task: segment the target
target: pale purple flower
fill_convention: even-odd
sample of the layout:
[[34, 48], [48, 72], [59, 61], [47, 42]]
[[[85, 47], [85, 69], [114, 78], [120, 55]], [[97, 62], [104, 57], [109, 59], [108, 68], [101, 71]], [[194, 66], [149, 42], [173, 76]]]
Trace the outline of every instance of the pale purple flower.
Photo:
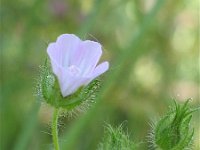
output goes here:
[[81, 40], [76, 36], [72, 34], [63, 34], [58, 37], [56, 42], [52, 43], [50, 43], [47, 49], [47, 52], [50, 58], [53, 71], [53, 72], [57, 77], [63, 97], [65, 97], [76, 92], [78, 88], [88, 85], [91, 81], [108, 70], [109, 66], [109, 62], [104, 62], [98, 65], [97, 64], [102, 54], [102, 49], [100, 44], [96, 42], [88, 40], [84, 41]]

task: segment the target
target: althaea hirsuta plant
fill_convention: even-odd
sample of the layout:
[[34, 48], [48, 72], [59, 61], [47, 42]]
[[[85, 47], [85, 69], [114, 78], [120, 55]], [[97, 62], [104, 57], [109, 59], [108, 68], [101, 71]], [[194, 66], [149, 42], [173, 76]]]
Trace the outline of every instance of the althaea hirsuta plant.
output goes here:
[[77, 110], [82, 107], [87, 107], [94, 100], [97, 91], [99, 87], [99, 82], [96, 78], [105, 72], [109, 69], [109, 63], [106, 61], [100, 64], [98, 64], [102, 54], [102, 47], [100, 43], [88, 40], [83, 41], [78, 37], [72, 34], [63, 34], [58, 37], [56, 41], [49, 44], [47, 49], [48, 59], [46, 59], [44, 66], [41, 67], [41, 73], [39, 82], [38, 87], [38, 92], [43, 99], [54, 108], [53, 116], [52, 121], [52, 138], [54, 145], [54, 150], [59, 150], [58, 129], [57, 129], [59, 113], [61, 109], [68, 112], [72, 111]]
[[[109, 69], [109, 64], [107, 61], [98, 65], [98, 63], [102, 54], [102, 49], [99, 43], [87, 40], [83, 41], [73, 34], [63, 34], [57, 38], [56, 42], [50, 43], [47, 48], [48, 58], [45, 63], [41, 68], [41, 72], [38, 89], [38, 92], [46, 103], [50, 104], [54, 109], [52, 120], [52, 136], [55, 150], [59, 150], [58, 130], [57, 127], [60, 110], [65, 110], [68, 112], [73, 111], [82, 107], [85, 107], [94, 101], [96, 94], [100, 85], [100, 81], [96, 78], [105, 72]], [[177, 104], [175, 101], [174, 105], [167, 114], [157, 121], [152, 123], [152, 132], [150, 133], [149, 140], [151, 143], [151, 148], [161, 150], [182, 150], [191, 148], [194, 131], [190, 126], [193, 111], [195, 110], [189, 107], [189, 99], [183, 105]], [[103, 140], [99, 145], [98, 150], [131, 150], [138, 149], [135, 144], [129, 138], [128, 134], [123, 132], [123, 124], [115, 128], [109, 125], [107, 125]]]

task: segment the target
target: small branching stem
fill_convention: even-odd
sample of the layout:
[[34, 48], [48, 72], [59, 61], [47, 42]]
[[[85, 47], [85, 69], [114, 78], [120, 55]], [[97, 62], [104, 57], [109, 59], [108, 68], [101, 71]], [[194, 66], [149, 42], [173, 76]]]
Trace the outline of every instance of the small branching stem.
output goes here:
[[52, 125], [52, 135], [54, 147], [55, 150], [59, 150], [60, 148], [59, 149], [58, 135], [58, 131], [57, 126], [58, 122], [59, 110], [58, 108], [54, 108], [53, 116]]

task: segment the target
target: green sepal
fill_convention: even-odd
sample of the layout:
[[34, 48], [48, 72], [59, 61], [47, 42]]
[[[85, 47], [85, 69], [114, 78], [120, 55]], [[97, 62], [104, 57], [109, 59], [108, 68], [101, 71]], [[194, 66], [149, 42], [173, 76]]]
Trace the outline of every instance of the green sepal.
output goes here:
[[100, 81], [97, 79], [93, 81], [88, 85], [84, 87], [80, 87], [76, 92], [71, 95], [64, 97], [62, 96], [58, 81], [57, 77], [52, 72], [47, 59], [46, 60], [44, 66], [42, 67], [40, 85], [41, 93], [43, 98], [46, 102], [54, 107], [58, 108], [62, 108], [70, 110], [81, 104], [82, 102], [87, 101], [93, 101], [98, 90], [100, 86]]
[[169, 150], [169, 149], [173, 150], [177, 150], [189, 148], [191, 145], [194, 132], [194, 131], [190, 126], [192, 115], [193, 110], [190, 109], [188, 105], [189, 101], [188, 99], [182, 106], [178, 104], [175, 101], [175, 107], [171, 110], [162, 118], [154, 125], [152, 134], [153, 136], [151, 140], [152, 141], [154, 145], [152, 146], [156, 149], [163, 150]]
[[122, 124], [116, 127], [111, 126], [110, 124], [106, 124], [105, 129], [105, 130], [102, 142], [99, 143], [97, 150], [134, 150], [138, 149], [138, 147], [139, 145], [132, 141], [131, 140], [129, 137], [128, 133], [123, 131], [124, 129], [124, 123], [122, 123]]

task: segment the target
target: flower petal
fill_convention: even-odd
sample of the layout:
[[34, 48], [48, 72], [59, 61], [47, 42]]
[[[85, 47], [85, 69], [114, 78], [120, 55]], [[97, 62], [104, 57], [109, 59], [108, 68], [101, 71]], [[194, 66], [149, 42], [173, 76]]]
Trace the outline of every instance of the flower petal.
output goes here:
[[80, 87], [85, 85], [85, 83], [89, 81], [89, 78], [85, 78], [72, 76], [69, 72], [66, 72], [66, 70], [62, 70], [64, 71], [62, 75], [62, 78], [59, 78], [63, 80], [59, 80], [60, 88], [61, 88], [61, 92], [63, 96], [64, 97], [65, 97], [72, 94], [78, 90], [79, 87], [80, 89]]
[[105, 72], [109, 69], [109, 64], [106, 60], [106, 62], [104, 62], [97, 66], [94, 71], [90, 80], [88, 80], [90, 81], [85, 84], [87, 84], [93, 80], [97, 77], [104, 73]]
[[61, 50], [60, 51], [61, 57], [61, 65], [65, 67], [69, 66], [71, 63], [73, 53], [75, 53], [77, 51], [79, 44], [81, 41], [78, 37], [72, 34], [64, 34], [60, 35], [57, 39], [56, 43], [57, 45], [57, 49]]
[[82, 70], [82, 76], [87, 76], [93, 71], [97, 64], [102, 54], [102, 52], [101, 45], [99, 43], [87, 40], [82, 42], [81, 42], [78, 49], [74, 54], [72, 58], [72, 63], [77, 66]]
[[70, 82], [71, 84], [67, 87], [69, 88], [67, 88], [63, 91], [63, 95], [64, 97], [72, 94], [77, 91], [80, 87], [84, 86], [89, 80], [88, 78], [74, 78], [73, 82], [74, 81], [73, 83], [70, 78]]
[[59, 49], [57, 49], [56, 43], [50, 43], [47, 49], [47, 52], [50, 58], [53, 70], [53, 72], [57, 75], [59, 72], [59, 66], [60, 62], [59, 61], [61, 60], [61, 56], [59, 52]]

